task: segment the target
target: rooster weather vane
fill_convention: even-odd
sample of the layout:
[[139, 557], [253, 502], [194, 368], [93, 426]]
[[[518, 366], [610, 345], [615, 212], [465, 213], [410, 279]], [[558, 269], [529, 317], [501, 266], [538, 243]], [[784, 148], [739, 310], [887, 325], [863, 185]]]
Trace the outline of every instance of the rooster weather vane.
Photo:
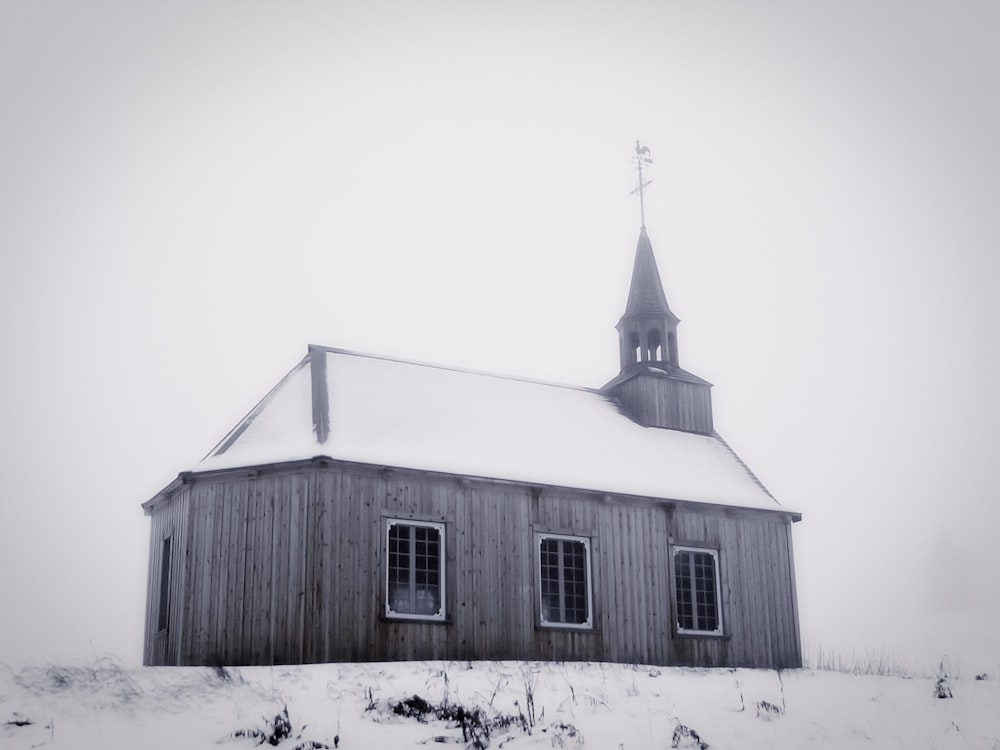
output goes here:
[[635, 146], [635, 156], [633, 160], [638, 172], [638, 184], [636, 188], [631, 191], [630, 195], [639, 194], [641, 228], [645, 230], [644, 207], [644, 188], [650, 184], [652, 180], [643, 181], [643, 166], [652, 164], [651, 152], [648, 146], [642, 146], [637, 139]]

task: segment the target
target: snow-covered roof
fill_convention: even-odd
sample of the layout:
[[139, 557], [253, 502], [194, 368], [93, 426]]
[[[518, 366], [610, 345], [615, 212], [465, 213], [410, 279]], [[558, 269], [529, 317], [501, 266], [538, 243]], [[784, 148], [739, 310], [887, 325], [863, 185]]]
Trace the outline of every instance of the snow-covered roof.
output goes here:
[[199, 472], [309, 459], [318, 456], [354, 462], [545, 485], [739, 507], [783, 510], [719, 436], [642, 426], [621, 413], [614, 402], [596, 390], [480, 373], [312, 346], [309, 353], [193, 471]]

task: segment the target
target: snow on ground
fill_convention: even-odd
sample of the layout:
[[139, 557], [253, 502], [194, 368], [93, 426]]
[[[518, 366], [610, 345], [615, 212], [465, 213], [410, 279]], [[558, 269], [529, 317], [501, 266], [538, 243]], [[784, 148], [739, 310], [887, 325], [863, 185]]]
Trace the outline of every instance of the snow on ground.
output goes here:
[[857, 676], [836, 672], [693, 669], [587, 663], [483, 662], [364, 663], [246, 668], [131, 668], [107, 658], [86, 666], [0, 667], [0, 748], [15, 750], [47, 746], [91, 750], [182, 748], [250, 748], [258, 745], [254, 738], [225, 738], [238, 730], [273, 729], [273, 719], [286, 705], [293, 735], [277, 747], [364, 749], [433, 747], [439, 744], [474, 747], [457, 720], [417, 719], [396, 715], [390, 707], [416, 695], [433, 705], [482, 709], [484, 718], [509, 717], [510, 725], [474, 735], [492, 748], [599, 748], [603, 750], [699, 747], [699, 740], [714, 749], [831, 748], [982, 748], [1000, 750], [1000, 679], [950, 678], [951, 699], [935, 698], [935, 677]]

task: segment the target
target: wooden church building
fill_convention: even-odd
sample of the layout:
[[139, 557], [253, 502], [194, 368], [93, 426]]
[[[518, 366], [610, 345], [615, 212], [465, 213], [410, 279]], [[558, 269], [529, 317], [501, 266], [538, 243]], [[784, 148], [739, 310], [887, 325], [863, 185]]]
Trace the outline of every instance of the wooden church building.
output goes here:
[[801, 666], [791, 527], [801, 516], [780, 506], [713, 428], [710, 383], [679, 367], [677, 319], [667, 304], [649, 238], [642, 226], [624, 316], [618, 321], [620, 374], [601, 388], [570, 387], [314, 346], [203, 461], [142, 505], [152, 524], [143, 660], [146, 665], [243, 665], [351, 661], [459, 659], [587, 660], [668, 665], [787, 668]]

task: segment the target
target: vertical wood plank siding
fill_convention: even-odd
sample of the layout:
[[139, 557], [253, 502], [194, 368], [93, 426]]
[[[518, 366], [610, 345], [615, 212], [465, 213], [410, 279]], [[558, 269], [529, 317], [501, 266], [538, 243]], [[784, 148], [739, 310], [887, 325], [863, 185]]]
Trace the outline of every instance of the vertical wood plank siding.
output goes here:
[[[182, 599], [186, 584], [184, 580], [184, 562], [187, 552], [186, 536], [187, 530], [187, 512], [189, 504], [189, 488], [183, 487], [172, 496], [170, 502], [161, 504], [152, 515], [150, 538], [150, 555], [148, 575], [143, 664], [181, 664], [180, 648], [182, 613]], [[168, 620], [167, 629], [162, 631], [158, 629], [163, 542], [167, 538], [171, 539], [170, 567], [167, 592]]]
[[673, 378], [645, 374], [641, 374], [622, 383], [615, 388], [615, 394], [628, 414], [641, 424], [704, 434], [711, 434], [713, 427], [710, 385], [694, 383]]
[[[197, 478], [153, 509], [144, 661], [148, 664], [247, 664], [420, 659], [513, 659], [584, 660], [716, 666], [793, 667], [801, 662], [791, 554], [791, 524], [787, 515], [612, 497], [558, 488], [543, 488], [330, 462], [250, 477], [236, 474]], [[384, 617], [384, 530], [387, 517], [445, 523], [446, 623], [401, 621]], [[591, 539], [593, 630], [539, 627], [535, 532], [579, 535]], [[709, 638], [673, 634], [671, 541], [719, 549], [725, 635]], [[160, 542], [168, 533], [173, 538], [170, 626], [165, 633], [155, 632]]]

